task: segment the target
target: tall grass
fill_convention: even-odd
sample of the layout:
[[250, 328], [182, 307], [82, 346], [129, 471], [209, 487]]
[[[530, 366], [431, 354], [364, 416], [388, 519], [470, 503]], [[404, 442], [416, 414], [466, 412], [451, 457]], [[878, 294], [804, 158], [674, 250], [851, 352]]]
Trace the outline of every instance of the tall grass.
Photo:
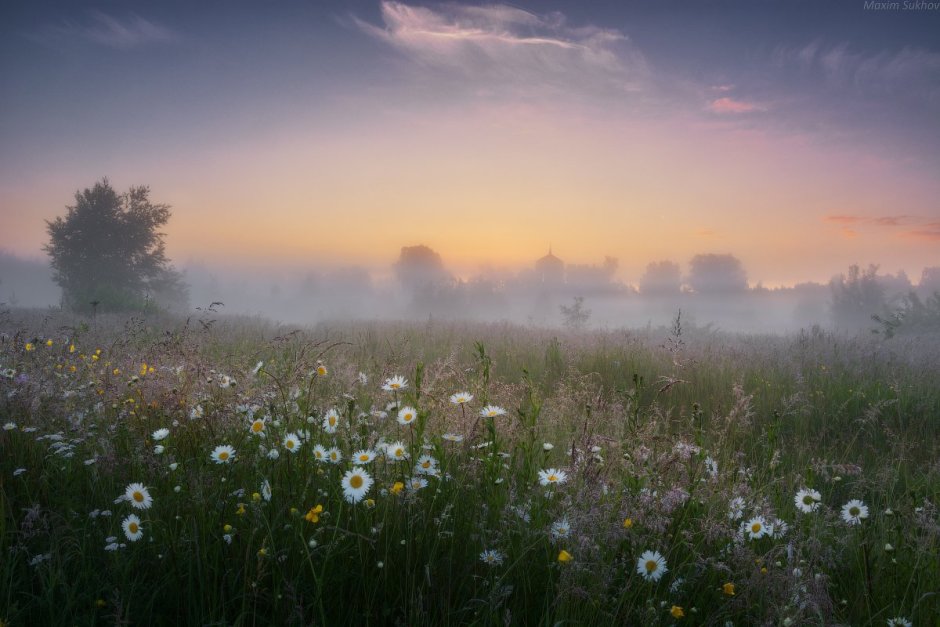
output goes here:
[[[940, 360], [937, 338], [879, 340], [811, 331], [789, 336], [737, 336], [681, 327], [569, 334], [502, 324], [424, 323], [333, 323], [297, 331], [255, 319], [223, 318], [210, 311], [189, 321], [168, 318], [76, 320], [16, 311], [2, 321], [0, 399], [0, 483], [0, 619], [17, 624], [534, 624], [883, 624], [897, 616], [930, 625], [940, 613], [938, 416]], [[358, 503], [344, 499], [341, 481], [354, 451], [404, 441], [409, 462], [381, 455], [365, 467], [376, 483]], [[656, 582], [637, 572], [637, 559], [646, 549], [661, 552], [669, 571]], [[119, 498], [131, 482], [145, 483], [155, 503], [140, 511]], [[793, 495], [804, 486], [821, 492], [821, 506], [810, 515], [798, 511]], [[775, 527], [775, 535], [749, 539], [740, 524], [758, 515]], [[851, 499], [862, 499], [870, 515], [854, 526], [844, 521], [840, 509]], [[127, 539], [120, 523], [133, 512], [142, 518], [143, 538]], [[324, 463], [313, 458], [316, 445], [341, 449], [343, 463]], [[568, 473], [563, 484], [540, 486], [539, 471], [552, 467]], [[236, 448], [234, 462], [218, 465], [209, 456], [222, 443]], [[343, 419], [338, 433], [324, 431], [321, 418], [334, 407]], [[439, 472], [421, 476], [415, 462], [424, 454], [435, 458]], [[419, 410], [415, 423], [399, 425], [396, 408], [408, 405]], [[408, 379], [407, 389], [384, 392], [382, 382], [397, 374]], [[475, 396], [468, 405], [451, 404], [449, 395], [465, 389]], [[301, 435], [300, 451], [289, 453], [282, 441], [290, 433]], [[250, 419], [265, 418], [264, 438], [249, 432]], [[484, 405], [503, 406], [506, 416], [480, 417]], [[728, 514], [736, 496], [744, 500], [740, 517]], [[497, 564], [480, 560], [486, 550], [497, 551]], [[163, 427], [171, 434], [158, 442], [152, 434]], [[411, 490], [413, 479], [426, 479], [428, 486]]]

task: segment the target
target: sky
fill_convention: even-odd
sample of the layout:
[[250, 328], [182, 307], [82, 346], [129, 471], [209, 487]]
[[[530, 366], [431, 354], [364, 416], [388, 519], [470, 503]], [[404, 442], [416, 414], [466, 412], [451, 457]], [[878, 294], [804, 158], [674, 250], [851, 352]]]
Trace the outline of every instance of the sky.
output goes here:
[[402, 245], [432, 246], [456, 274], [469, 277], [482, 267], [525, 268], [549, 249], [569, 263], [601, 263], [606, 254], [620, 259], [619, 278], [635, 284], [649, 262], [668, 258], [684, 265], [697, 253], [732, 253], [742, 260], [752, 284], [781, 285], [828, 278], [855, 263], [905, 271], [916, 281], [922, 268], [940, 263], [940, 4], [867, 9], [864, 0], [585, 2], [534, 0], [504, 4], [368, 1], [124, 1], [114, 2], [5, 2], [0, 10], [0, 250], [38, 259], [47, 238], [44, 221], [63, 214], [77, 192], [106, 176], [117, 190], [145, 183], [153, 200], [173, 206], [166, 232], [167, 253], [176, 264], [234, 268], [321, 268], [357, 264], [379, 273], [396, 259]]

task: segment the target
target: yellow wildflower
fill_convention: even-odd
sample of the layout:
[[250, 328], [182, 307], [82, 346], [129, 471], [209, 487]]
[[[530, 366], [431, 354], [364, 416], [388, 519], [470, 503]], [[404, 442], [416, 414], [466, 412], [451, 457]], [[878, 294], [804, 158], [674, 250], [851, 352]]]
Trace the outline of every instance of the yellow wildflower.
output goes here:
[[305, 520], [312, 523], [319, 523], [320, 515], [323, 511], [323, 506], [320, 504], [316, 505], [318, 506], [310, 508], [310, 509], [305, 516]]
[[728, 596], [735, 596], [735, 584], [731, 582], [726, 582], [728, 583], [723, 584], [722, 589], [723, 593]]
[[322, 377], [327, 375], [328, 371], [325, 365], [321, 364], [320, 363], [317, 367], [317, 375]]
[[148, 371], [148, 367], [146, 363], [142, 363], [140, 369], [140, 376], [144, 376], [147, 375]]
[[53, 340], [50, 339], [46, 341], [46, 346], [49, 347], [53, 346]]
[[33, 343], [29, 342], [28, 341], [25, 345], [25, 352], [29, 352], [33, 351], [35, 347], [34, 347]]
[[401, 493], [404, 488], [404, 484], [401, 482], [395, 482], [389, 492], [394, 495]]
[[69, 347], [69, 353], [73, 353], [75, 352], [75, 348], [74, 344], [70, 344]]
[[238, 508], [235, 514], [241, 516], [245, 515], [246, 511], [245, 506], [243, 503], [238, 503]]
[[633, 522], [632, 518], [625, 518], [623, 522], [623, 528], [628, 529], [632, 528], [633, 524]]
[[558, 562], [565, 563], [570, 562], [573, 558], [572, 554], [563, 549], [559, 553], [557, 558]]
[[256, 502], [260, 501], [262, 497], [260, 493], [256, 492], [255, 491], [252, 495], [252, 500]]
[[673, 605], [669, 613], [676, 619], [682, 619], [685, 615], [683, 608], [681, 606]]
[[232, 531], [233, 527], [229, 524], [225, 524], [223, 527], [223, 531], [226, 533], [230, 533]]

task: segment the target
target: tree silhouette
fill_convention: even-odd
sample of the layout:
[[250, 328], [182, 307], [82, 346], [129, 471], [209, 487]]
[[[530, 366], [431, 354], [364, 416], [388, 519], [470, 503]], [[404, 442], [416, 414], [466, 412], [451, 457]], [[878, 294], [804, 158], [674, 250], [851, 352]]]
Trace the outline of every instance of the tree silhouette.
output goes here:
[[748, 288], [746, 273], [740, 260], [730, 254], [698, 254], [690, 261], [690, 270], [687, 282], [695, 293], [705, 295], [725, 295], [745, 292]]
[[681, 274], [679, 265], [671, 261], [650, 262], [641, 278], [639, 287], [641, 294], [648, 296], [674, 296], [679, 294], [681, 289]]
[[160, 304], [178, 306], [186, 302], [186, 289], [178, 272], [173, 269], [165, 255], [164, 235], [157, 230], [166, 224], [171, 214], [169, 205], [152, 203], [149, 199], [149, 188], [145, 186], [132, 187], [124, 194], [117, 194], [106, 178], [91, 187], [75, 194], [75, 205], [67, 207], [67, 214], [46, 222], [51, 241], [43, 248], [50, 255], [54, 281], [61, 287], [63, 305], [76, 310], [89, 310], [93, 301], [99, 310], [143, 309]]

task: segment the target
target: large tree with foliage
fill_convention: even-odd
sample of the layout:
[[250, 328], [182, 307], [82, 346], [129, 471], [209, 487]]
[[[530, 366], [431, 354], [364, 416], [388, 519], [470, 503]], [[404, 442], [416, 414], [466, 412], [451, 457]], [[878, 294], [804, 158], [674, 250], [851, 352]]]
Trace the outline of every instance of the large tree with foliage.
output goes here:
[[105, 178], [91, 187], [76, 193], [74, 206], [68, 206], [66, 215], [46, 222], [50, 240], [44, 249], [50, 256], [54, 279], [62, 289], [63, 304], [71, 309], [86, 310], [96, 307], [102, 310], [140, 309], [158, 306], [183, 306], [187, 299], [186, 288], [179, 273], [172, 267], [165, 254], [164, 235], [160, 230], [170, 218], [170, 207], [165, 204], [154, 204], [149, 198], [150, 189], [145, 186], [132, 187], [125, 193], [119, 195]]

